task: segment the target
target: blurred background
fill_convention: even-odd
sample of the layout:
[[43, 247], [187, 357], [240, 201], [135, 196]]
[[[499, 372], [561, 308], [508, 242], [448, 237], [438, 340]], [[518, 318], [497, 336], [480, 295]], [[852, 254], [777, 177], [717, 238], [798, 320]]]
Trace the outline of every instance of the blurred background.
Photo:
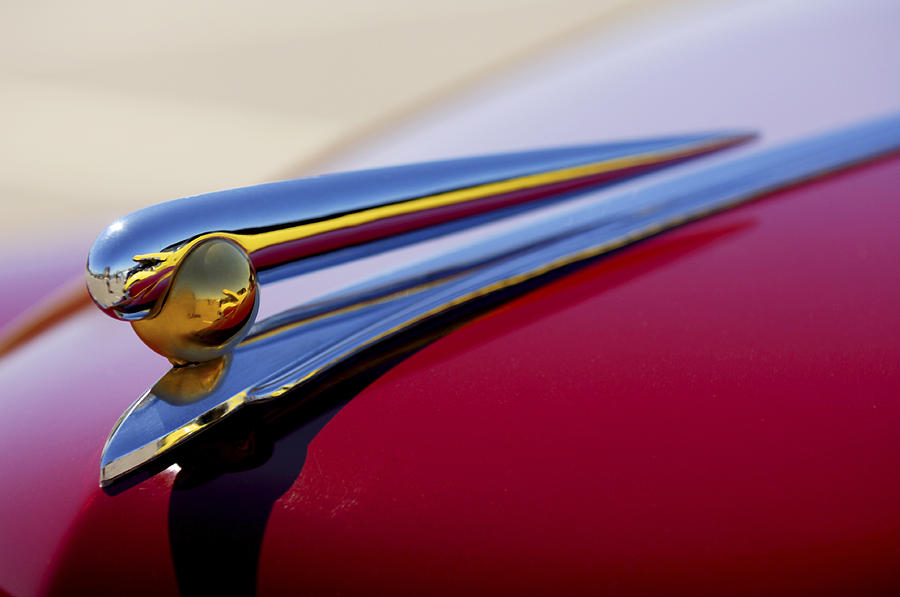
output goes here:
[[66, 295], [84, 301], [82, 274], [87, 253], [95, 237], [114, 219], [144, 206], [179, 197], [324, 172], [482, 153], [738, 128], [760, 132], [760, 143], [778, 142], [896, 111], [900, 103], [900, 79], [894, 72], [900, 33], [900, 1], [887, 0], [461, 0], [434, 3], [405, 0], [308, 2], [162, 1], [147, 3], [0, 0], [0, 256], [0, 287], [13, 289], [0, 295], [0, 352], [5, 326], [30, 307], [38, 316], [53, 304], [61, 314], [74, 305], [51, 295], [72, 279]]
[[173, 198], [302, 175], [348, 144], [448, 94], [586, 30], [632, 17], [640, 3], [617, 0], [527, 0], [456, 0], [452, 2], [420, 2], [412, 0], [247, 3], [215, 1], [128, 3], [109, 1], [79, 2], [45, 1], [0, 3], [0, 195], [3, 207], [0, 252], [16, 251], [23, 243], [32, 249], [50, 236], [66, 237], [85, 254], [92, 240], [113, 218], [143, 206]]

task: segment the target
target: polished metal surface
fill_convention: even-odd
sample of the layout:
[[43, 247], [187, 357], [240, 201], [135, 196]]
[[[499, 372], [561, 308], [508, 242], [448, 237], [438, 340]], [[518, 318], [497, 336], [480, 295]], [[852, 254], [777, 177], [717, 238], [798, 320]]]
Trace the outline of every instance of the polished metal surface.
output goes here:
[[[146, 208], [116, 221], [101, 234], [90, 251], [87, 264], [87, 286], [96, 305], [115, 318], [132, 321], [154, 316], [182, 260], [196, 245], [212, 238], [224, 238], [242, 249], [260, 273], [294, 261], [405, 232], [532, 201], [579, 188], [594, 186], [747, 141], [747, 134], [705, 134], [634, 142], [575, 147], [453, 160], [339, 174], [274, 183], [181, 199]], [[359, 255], [345, 255], [346, 260]]]
[[157, 310], [150, 317], [130, 322], [136, 333], [147, 346], [178, 364], [206, 361], [225, 355], [244, 337], [251, 327], [259, 305], [256, 274], [252, 264], [244, 251], [232, 242], [221, 238], [214, 238], [193, 245], [186, 254], [173, 277], [164, 301], [157, 301]]
[[637, 189], [594, 191], [542, 209], [520, 213], [499, 226], [492, 224], [458, 234], [455, 242], [441, 244], [441, 259], [409, 263], [395, 271], [389, 279], [335, 295], [260, 322], [225, 360], [174, 369], [144, 395], [119, 420], [105, 445], [101, 467], [101, 484], [107, 484], [149, 462], [245, 404], [273, 399], [297, 388], [365, 348], [462, 303], [533, 278], [557, 268], [604, 253], [675, 226], [736, 205], [772, 191], [900, 149], [900, 117], [895, 116], [775, 148], [765, 148], [731, 157]]

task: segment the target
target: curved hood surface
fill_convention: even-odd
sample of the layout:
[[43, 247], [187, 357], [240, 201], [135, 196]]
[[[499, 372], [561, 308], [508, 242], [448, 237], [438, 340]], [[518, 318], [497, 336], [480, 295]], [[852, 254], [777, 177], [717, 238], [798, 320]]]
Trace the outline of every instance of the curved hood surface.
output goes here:
[[[241, 587], [272, 595], [295, 589], [312, 593], [486, 589], [574, 591], [605, 588], [635, 592], [697, 588], [832, 592], [896, 586], [900, 491], [894, 446], [900, 411], [899, 279], [895, 272], [900, 243], [892, 224], [900, 215], [893, 193], [900, 165], [894, 157], [789, 191], [630, 247], [502, 304], [423, 346], [399, 347], [381, 363], [322, 388], [301, 410], [266, 424], [244, 421], [171, 469], [112, 494], [96, 488], [96, 471], [106, 428], [131, 398], [128, 388], [149, 383], [166, 365], [149, 361], [131, 332], [95, 311], [84, 311], [0, 363], [6, 397], [3, 414], [4, 486], [2, 579], [12, 594], [127, 586], [130, 593], [195, 592]], [[87, 358], [72, 359], [95, 330], [104, 331]]]

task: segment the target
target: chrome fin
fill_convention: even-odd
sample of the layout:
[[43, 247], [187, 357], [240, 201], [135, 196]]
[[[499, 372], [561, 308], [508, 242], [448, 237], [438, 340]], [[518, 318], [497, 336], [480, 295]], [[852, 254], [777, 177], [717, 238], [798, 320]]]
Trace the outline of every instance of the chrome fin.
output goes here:
[[[408, 230], [400, 240], [414, 244], [412, 253], [401, 243], [386, 245], [385, 259], [392, 259], [391, 251], [406, 251], [404, 259], [383, 273], [369, 266], [379, 257], [354, 252], [359, 246], [349, 246], [351, 257], [369, 274], [337, 290], [258, 322], [232, 352], [208, 362], [172, 369], [122, 416], [110, 435], [102, 455], [100, 483], [106, 485], [166, 453], [247, 404], [271, 400], [299, 388], [364, 349], [465, 302], [529, 280], [560, 267], [602, 254], [659, 232], [742, 203], [781, 188], [900, 149], [900, 117], [895, 116], [777, 147], [761, 147], [641, 184], [592, 190], [584, 188], [562, 201], [508, 214], [501, 219], [475, 221], [469, 227], [444, 229], [435, 237]], [[397, 241], [399, 237], [386, 237], [379, 242]], [[331, 264], [347, 262], [346, 256]], [[718, 139], [737, 139], [732, 134]]]

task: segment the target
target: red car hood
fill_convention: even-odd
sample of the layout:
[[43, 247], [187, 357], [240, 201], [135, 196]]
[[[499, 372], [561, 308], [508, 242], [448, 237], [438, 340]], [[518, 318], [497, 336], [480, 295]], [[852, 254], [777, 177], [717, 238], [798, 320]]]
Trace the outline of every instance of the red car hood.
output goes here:
[[[304, 404], [255, 410], [196, 439], [168, 470], [106, 491], [98, 488], [100, 454], [108, 433], [122, 412], [169, 368], [123, 325], [92, 309], [75, 309], [0, 359], [0, 589], [12, 595], [112, 593], [380, 593], [403, 594], [480, 592], [894, 594], [900, 585], [900, 245], [899, 158], [894, 156], [792, 189], [666, 233], [549, 278], [384, 346], [316, 389]], [[329, 164], [335, 170], [499, 151], [742, 127], [760, 131], [762, 144], [778, 143], [897, 110], [900, 86], [889, 59], [897, 54], [897, 3], [873, 1], [865, 5], [811, 2], [710, 5], [700, 20], [656, 19], [629, 41], [612, 36], [588, 37], [519, 71], [499, 77]], [[37, 260], [27, 281], [2, 279], [6, 300], [30, 303], [64, 267], [79, 277], [87, 243]], [[2, 318], [20, 308], [4, 301]]]
[[242, 422], [191, 459], [128, 488], [107, 493], [96, 487], [100, 452], [108, 430], [122, 411], [168, 367], [149, 354], [129, 330], [92, 309], [78, 312], [1, 360], [3, 461], [0, 579], [10, 594], [67, 593], [122, 586], [132, 595], [256, 588], [261, 594], [341, 592], [448, 593], [470, 590], [648, 593], [696, 590], [839, 593], [886, 590], [900, 583], [900, 452], [895, 448], [900, 412], [900, 278], [897, 274], [900, 159], [892, 158], [797, 188], [619, 251], [485, 311], [447, 322], [424, 346], [398, 346], [382, 363], [323, 389], [305, 408], [273, 426]]

